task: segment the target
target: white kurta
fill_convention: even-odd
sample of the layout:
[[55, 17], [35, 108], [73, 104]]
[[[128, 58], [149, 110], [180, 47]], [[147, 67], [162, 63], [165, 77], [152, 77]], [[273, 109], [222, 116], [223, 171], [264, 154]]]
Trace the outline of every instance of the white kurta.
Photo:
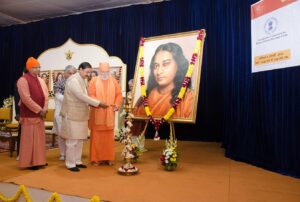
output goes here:
[[62, 159], [64, 159], [63, 156], [65, 156], [66, 150], [66, 146], [65, 139], [61, 137], [61, 136], [62, 118], [60, 114], [61, 108], [62, 106], [63, 96], [64, 98], [63, 94], [59, 93], [55, 93], [55, 104], [54, 121], [52, 131], [54, 134], [58, 135], [58, 140], [57, 138], [59, 148], [60, 150], [60, 155]]
[[79, 73], [76, 73], [69, 78], [66, 83], [64, 97], [61, 112], [62, 117], [62, 121], [61, 136], [67, 139], [86, 139], [88, 135], [88, 129], [89, 109], [89, 105], [96, 107], [99, 105], [100, 101], [92, 98], [88, 96], [87, 89], [87, 84], [85, 80], [81, 77]]
[[54, 122], [53, 126], [52, 133], [59, 135], [61, 134], [62, 118], [60, 114], [60, 112], [62, 105], [63, 98], [64, 96], [60, 93], [55, 93], [55, 107], [54, 118]]
[[88, 132], [89, 106], [90, 105], [97, 107], [99, 104], [101, 102], [88, 96], [87, 89], [87, 84], [83, 78], [81, 77], [79, 73], [77, 73], [68, 78], [65, 87], [64, 97], [60, 113], [62, 116], [62, 121], [61, 136], [66, 138], [66, 159], [65, 163], [67, 168], [73, 168], [77, 165], [82, 164], [81, 158], [82, 152], [83, 140], [87, 138]]
[[75, 121], [71, 120], [68, 116], [66, 116], [62, 118], [62, 126], [63, 124], [62, 131], [62, 137], [66, 138], [67, 139], [87, 139], [88, 133], [88, 121]]

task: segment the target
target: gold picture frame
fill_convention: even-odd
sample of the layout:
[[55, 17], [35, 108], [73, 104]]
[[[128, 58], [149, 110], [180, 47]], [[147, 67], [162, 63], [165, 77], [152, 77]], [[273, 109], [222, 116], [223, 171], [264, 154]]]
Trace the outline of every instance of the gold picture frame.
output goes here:
[[[147, 90], [148, 102], [149, 107], [152, 114], [153, 118], [157, 119], [162, 118], [165, 114], [172, 106], [173, 101], [175, 100], [181, 87], [183, 80], [194, 51], [199, 31], [195, 31], [185, 32], [179, 33], [145, 38], [144, 47], [144, 70], [145, 86]], [[169, 120], [170, 122], [187, 123], [195, 123], [197, 114], [198, 98], [200, 87], [201, 70], [202, 62], [204, 39], [203, 40], [200, 47], [189, 87], [183, 99], [176, 109], [175, 113]], [[132, 93], [133, 98], [132, 105], [134, 117], [136, 119], [148, 119], [144, 110], [140, 89], [139, 52], [136, 64], [134, 78], [134, 83]], [[154, 68], [158, 68], [162, 70], [157, 70], [154, 74]]]

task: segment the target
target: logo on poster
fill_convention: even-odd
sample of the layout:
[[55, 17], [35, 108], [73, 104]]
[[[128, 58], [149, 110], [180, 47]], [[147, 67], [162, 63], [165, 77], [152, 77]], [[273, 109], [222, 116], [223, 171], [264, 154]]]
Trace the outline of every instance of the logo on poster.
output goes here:
[[264, 29], [267, 34], [271, 34], [272, 33], [277, 29], [278, 23], [277, 19], [273, 17], [271, 18], [270, 18], [265, 22]]

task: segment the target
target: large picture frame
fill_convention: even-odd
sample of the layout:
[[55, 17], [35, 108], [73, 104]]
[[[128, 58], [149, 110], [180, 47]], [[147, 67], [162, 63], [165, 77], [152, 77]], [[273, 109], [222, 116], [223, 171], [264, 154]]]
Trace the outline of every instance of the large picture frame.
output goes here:
[[[176, 98], [180, 89], [192, 57], [199, 31], [186, 32], [160, 36], [145, 38], [144, 45], [144, 72], [145, 86], [147, 93], [149, 107], [153, 117], [157, 119], [162, 118], [168, 111], [172, 107], [172, 103]], [[196, 60], [190, 84], [180, 104], [178, 105], [174, 114], [168, 121], [174, 122], [191, 123], [195, 123], [197, 113], [198, 97], [200, 86], [201, 70], [204, 40], [204, 38], [199, 49], [197, 60]], [[132, 104], [134, 119], [148, 119], [143, 106], [143, 98], [141, 95], [141, 91], [139, 65], [139, 57], [136, 63], [133, 88], [132, 93], [133, 99]]]
[[[121, 79], [123, 75], [122, 76], [123, 67], [121, 66], [110, 66], [109, 71], [110, 71], [110, 75], [117, 80], [119, 85], [120, 85], [121, 88], [122, 86]], [[90, 80], [93, 76], [94, 77], [99, 75], [99, 69], [98, 67], [94, 67], [93, 66], [91, 75]]]

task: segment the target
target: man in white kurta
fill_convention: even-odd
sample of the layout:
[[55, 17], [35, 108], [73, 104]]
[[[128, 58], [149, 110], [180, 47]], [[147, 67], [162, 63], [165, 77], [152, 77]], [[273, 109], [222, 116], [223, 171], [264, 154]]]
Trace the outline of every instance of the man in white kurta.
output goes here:
[[66, 147], [65, 143], [65, 139], [61, 137], [61, 133], [62, 117], [60, 116], [60, 112], [64, 95], [65, 85], [67, 79], [72, 75], [76, 73], [76, 69], [74, 66], [70, 65], [67, 65], [64, 71], [64, 77], [60, 80], [54, 83], [55, 103], [54, 122], [52, 132], [53, 133], [57, 135], [58, 135], [58, 144], [60, 152], [60, 155], [59, 160], [65, 160]]
[[63, 102], [60, 114], [63, 117], [62, 120], [61, 136], [66, 139], [66, 159], [65, 164], [67, 168], [71, 171], [76, 172], [80, 171], [79, 168], [86, 168], [87, 166], [83, 164], [81, 159], [82, 153], [83, 141], [87, 139], [88, 133], [89, 106], [90, 105], [96, 107], [107, 107], [107, 105], [103, 103], [96, 99], [89, 97], [87, 93], [87, 82], [86, 80], [90, 74], [92, 70], [91, 65], [86, 62], [80, 64], [79, 71], [68, 79], [66, 83]]

